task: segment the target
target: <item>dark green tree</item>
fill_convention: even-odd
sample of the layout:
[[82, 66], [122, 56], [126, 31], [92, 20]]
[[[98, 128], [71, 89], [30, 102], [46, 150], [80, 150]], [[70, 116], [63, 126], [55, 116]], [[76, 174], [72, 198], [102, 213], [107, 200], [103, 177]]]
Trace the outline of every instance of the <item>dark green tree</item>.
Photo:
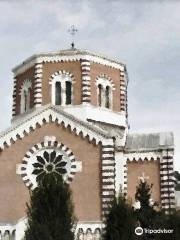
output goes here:
[[175, 187], [176, 191], [180, 191], [180, 174], [177, 170], [176, 172], [175, 170], [174, 175], [176, 183]]
[[152, 228], [154, 225], [155, 221], [159, 214], [156, 209], [155, 211], [155, 206], [157, 206], [157, 203], [152, 203], [151, 197], [152, 189], [153, 185], [149, 185], [146, 181], [140, 181], [139, 185], [137, 187], [135, 196], [136, 202], [137, 200], [140, 204], [140, 209], [136, 209], [135, 212], [137, 219], [139, 222], [141, 227], [144, 228]]
[[27, 214], [28, 220], [27, 229], [25, 233], [25, 239], [28, 240], [74, 240], [74, 232], [75, 218], [73, 214], [73, 209], [71, 193], [68, 184], [65, 183], [60, 175], [51, 173], [45, 175], [38, 183], [38, 187], [30, 192], [30, 202], [27, 206]]
[[135, 232], [134, 234], [135, 226], [135, 219], [132, 207], [127, 202], [124, 196], [120, 195], [120, 196], [114, 199], [111, 205], [109, 210], [109, 214], [106, 216], [104, 233], [103, 238], [105, 240], [134, 240], [135, 238]]

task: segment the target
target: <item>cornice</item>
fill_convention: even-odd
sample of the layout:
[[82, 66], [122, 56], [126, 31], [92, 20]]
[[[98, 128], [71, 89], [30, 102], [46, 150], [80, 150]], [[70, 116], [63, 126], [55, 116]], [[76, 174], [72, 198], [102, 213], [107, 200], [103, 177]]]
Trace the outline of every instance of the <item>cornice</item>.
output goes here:
[[68, 61], [80, 61], [81, 59], [91, 61], [91, 62], [100, 64], [124, 71], [125, 71], [125, 64], [124, 64], [120, 62], [101, 55], [92, 53], [87, 51], [75, 50], [63, 50], [63, 51], [48, 53], [43, 53], [31, 56], [31, 57], [27, 59], [22, 63], [18, 65], [12, 70], [15, 76], [22, 73], [36, 64], [41, 63], [55, 62]]
[[46, 122], [56, 122], [59, 124], [64, 124], [65, 128], [70, 127], [71, 131], [76, 133], [77, 135], [82, 134], [83, 138], [88, 137], [90, 141], [95, 140], [96, 144], [100, 143], [100, 142], [104, 144], [111, 144], [113, 143], [113, 139], [104, 131], [83, 121], [76, 118], [72, 115], [65, 112], [60, 108], [50, 105], [46, 105], [46, 106], [38, 108], [37, 110], [29, 114], [28, 114], [21, 119], [11, 127], [5, 131], [0, 134], [0, 148], [3, 149], [7, 146], [7, 147], [11, 145], [13, 143], [17, 141], [17, 139], [21, 139], [30, 134], [31, 131], [36, 129], [38, 125], [41, 126]]

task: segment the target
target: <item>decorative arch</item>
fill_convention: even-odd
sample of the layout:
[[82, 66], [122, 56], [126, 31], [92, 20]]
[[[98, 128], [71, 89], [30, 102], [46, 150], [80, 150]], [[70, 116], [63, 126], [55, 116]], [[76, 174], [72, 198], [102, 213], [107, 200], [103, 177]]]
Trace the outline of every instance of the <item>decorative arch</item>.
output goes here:
[[27, 112], [30, 108], [30, 102], [31, 92], [30, 92], [32, 88], [32, 84], [31, 80], [28, 79], [24, 80], [24, 81], [20, 89], [19, 95], [21, 96], [20, 105], [21, 109], [20, 107], [20, 112], [23, 113]]
[[[58, 174], [62, 174], [64, 179], [68, 184], [72, 182], [76, 172], [81, 171], [81, 162], [77, 162], [73, 153], [67, 146], [62, 143], [58, 142], [54, 136], [50, 137], [46, 136], [43, 142], [35, 144], [25, 155], [22, 161], [22, 164], [19, 165], [19, 172], [25, 184], [28, 188], [33, 189], [37, 187], [37, 183], [36, 179], [41, 173], [48, 174], [48, 168], [46, 167], [50, 166], [54, 168], [51, 172], [55, 171], [57, 175]], [[62, 166], [61, 169], [61, 173], [58, 170], [60, 165]], [[39, 168], [41, 164], [42, 168]]]
[[[101, 74], [96, 77], [96, 84], [97, 86], [100, 81], [101, 83], [100, 79], [104, 79], [107, 81], [106, 84], [107, 82], [106, 86], [108, 86], [112, 87], [112, 90], [115, 90], [115, 85], [111, 77], [106, 74], [101, 73]], [[103, 81], [102, 82], [103, 84]]]
[[51, 83], [51, 96], [52, 104], [55, 105], [60, 105], [65, 106], [63, 105], [68, 105], [72, 104], [73, 98], [73, 89], [74, 77], [71, 73], [64, 70], [60, 71], [58, 71], [51, 75], [49, 82], [50, 85]]
[[108, 75], [104, 74], [100, 74], [96, 79], [97, 93], [97, 102], [98, 106], [107, 108], [108, 109], [112, 109], [113, 98], [113, 94], [112, 91], [116, 89], [115, 88], [113, 81]]

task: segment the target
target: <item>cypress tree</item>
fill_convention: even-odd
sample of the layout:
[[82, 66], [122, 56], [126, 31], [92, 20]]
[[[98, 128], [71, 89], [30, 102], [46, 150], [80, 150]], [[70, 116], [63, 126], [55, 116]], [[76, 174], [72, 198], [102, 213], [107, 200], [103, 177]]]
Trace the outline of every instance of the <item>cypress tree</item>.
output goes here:
[[136, 201], [139, 201], [140, 205], [140, 209], [135, 210], [136, 215], [139, 222], [142, 228], [152, 228], [154, 224], [158, 213], [154, 208], [156, 204], [157, 203], [151, 203], [151, 199], [152, 185], [150, 185], [146, 182], [140, 181], [140, 183], [137, 188], [136, 191], [135, 197]]
[[71, 193], [68, 184], [65, 183], [60, 175], [55, 175], [53, 173], [44, 175], [41, 181], [38, 182], [38, 187], [33, 190], [30, 194], [30, 202], [27, 206], [27, 212], [28, 220], [27, 229], [25, 233], [25, 239], [28, 240], [74, 240], [74, 232], [73, 230], [75, 222], [75, 218], [73, 214], [73, 209]]
[[104, 234], [103, 239], [106, 240], [134, 240], [135, 238], [135, 232], [134, 234], [135, 226], [135, 220], [132, 207], [128, 204], [124, 196], [120, 195], [118, 196], [120, 197], [115, 198], [111, 205], [109, 210], [109, 214], [106, 216]]

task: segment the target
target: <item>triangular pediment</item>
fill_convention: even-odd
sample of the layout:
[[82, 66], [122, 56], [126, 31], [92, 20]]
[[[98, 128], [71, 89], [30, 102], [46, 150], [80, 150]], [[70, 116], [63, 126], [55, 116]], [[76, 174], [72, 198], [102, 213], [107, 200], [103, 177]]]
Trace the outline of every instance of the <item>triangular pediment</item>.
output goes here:
[[51, 105], [47, 105], [37, 109], [30, 113], [23, 116], [15, 121], [11, 127], [0, 134], [0, 148], [3, 149], [9, 146], [13, 143], [18, 139], [22, 139], [23, 138], [38, 127], [43, 125], [44, 123], [55, 122], [59, 124], [63, 124], [66, 128], [70, 127], [71, 131], [75, 132], [78, 136], [81, 133], [83, 137], [88, 137], [90, 141], [94, 139], [97, 145], [100, 142], [104, 144], [112, 144], [113, 142], [112, 138], [108, 135], [106, 131], [100, 129], [85, 121], [83, 121], [66, 112], [62, 108], [55, 106]]

